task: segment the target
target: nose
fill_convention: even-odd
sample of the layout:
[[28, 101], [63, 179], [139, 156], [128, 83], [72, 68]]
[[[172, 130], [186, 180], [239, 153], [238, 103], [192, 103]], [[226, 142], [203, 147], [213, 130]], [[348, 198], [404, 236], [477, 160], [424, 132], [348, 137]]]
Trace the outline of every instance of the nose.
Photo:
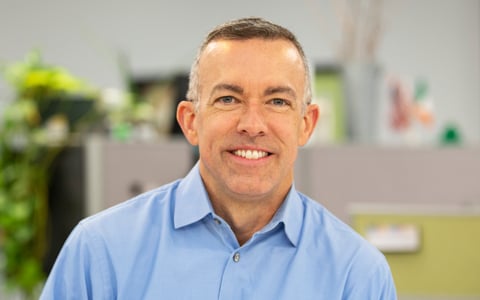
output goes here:
[[266, 118], [265, 114], [262, 112], [261, 108], [257, 105], [249, 105], [242, 113], [239, 118], [237, 129], [239, 133], [253, 137], [261, 136], [265, 135], [267, 131]]

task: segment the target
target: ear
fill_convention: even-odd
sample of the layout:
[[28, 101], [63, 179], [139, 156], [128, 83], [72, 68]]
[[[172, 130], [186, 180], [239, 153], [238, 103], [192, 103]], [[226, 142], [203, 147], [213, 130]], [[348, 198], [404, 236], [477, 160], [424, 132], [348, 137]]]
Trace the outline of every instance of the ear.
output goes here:
[[177, 111], [176, 115], [177, 121], [181, 128], [184, 135], [191, 145], [198, 145], [198, 139], [197, 132], [194, 120], [196, 116], [194, 104], [192, 101], [181, 101], [177, 107]]
[[299, 146], [303, 146], [307, 143], [313, 132], [320, 116], [320, 110], [318, 105], [316, 104], [309, 104], [308, 106], [307, 104], [305, 115], [304, 113], [303, 119], [301, 125], [299, 137]]

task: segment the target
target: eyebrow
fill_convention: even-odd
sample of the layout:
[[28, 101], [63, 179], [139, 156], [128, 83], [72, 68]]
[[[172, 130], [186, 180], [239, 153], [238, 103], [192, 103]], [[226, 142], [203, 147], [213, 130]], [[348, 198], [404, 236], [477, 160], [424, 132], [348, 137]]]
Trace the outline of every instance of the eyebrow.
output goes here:
[[[265, 90], [264, 92], [264, 96], [267, 96], [279, 93], [284, 93], [288, 94], [294, 98], [296, 99], [296, 95], [295, 91], [291, 88], [286, 86], [273, 86], [275, 87], [270, 87]], [[211, 94], [213, 95], [214, 93], [218, 91], [225, 90], [233, 92], [238, 94], [242, 94], [244, 93], [244, 89], [240, 86], [234, 84], [222, 83], [221, 84], [217, 84], [212, 90]]]
[[264, 93], [265, 96], [267, 96], [279, 93], [285, 93], [296, 99], [296, 95], [295, 91], [291, 88], [286, 86], [277, 86], [275, 87], [271, 87], [266, 89]]
[[243, 94], [244, 91], [243, 88], [237, 85], [224, 83], [219, 84], [215, 85], [211, 92], [211, 94], [212, 96], [215, 92], [224, 90], [233, 92], [239, 94]]

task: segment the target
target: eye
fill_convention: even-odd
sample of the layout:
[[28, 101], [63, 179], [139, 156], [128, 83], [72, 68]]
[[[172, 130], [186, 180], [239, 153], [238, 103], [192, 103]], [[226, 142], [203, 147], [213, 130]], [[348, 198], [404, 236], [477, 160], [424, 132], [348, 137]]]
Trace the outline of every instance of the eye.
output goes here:
[[235, 103], [236, 101], [236, 99], [234, 97], [230, 96], [224, 96], [219, 98], [215, 101], [221, 104], [226, 104], [226, 105]]
[[221, 110], [231, 110], [235, 109], [239, 107], [238, 105], [240, 102], [240, 100], [232, 96], [223, 96], [216, 98], [213, 103], [213, 106]]
[[274, 105], [275, 106], [279, 106], [279, 107], [283, 106], [287, 106], [290, 105], [290, 102], [286, 100], [278, 98], [276, 98], [271, 100], [270, 99], [270, 103]]

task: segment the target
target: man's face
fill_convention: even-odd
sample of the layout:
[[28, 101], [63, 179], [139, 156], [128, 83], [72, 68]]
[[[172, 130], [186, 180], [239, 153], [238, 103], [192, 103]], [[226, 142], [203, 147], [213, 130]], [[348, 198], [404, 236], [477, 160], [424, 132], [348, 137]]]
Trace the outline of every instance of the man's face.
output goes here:
[[242, 41], [220, 40], [211, 42], [206, 48], [200, 58], [198, 73], [199, 77], [198, 109], [194, 110], [192, 103], [183, 103], [185, 109], [179, 108], [179, 121], [188, 140], [193, 144], [199, 146], [200, 158], [200, 172], [211, 198], [227, 197], [247, 201], [284, 197], [293, 182], [293, 169], [298, 147], [305, 144], [313, 130], [318, 116], [318, 107], [310, 104], [302, 115], [305, 87], [305, 70], [299, 53], [290, 42], [283, 40], [250, 39]]

